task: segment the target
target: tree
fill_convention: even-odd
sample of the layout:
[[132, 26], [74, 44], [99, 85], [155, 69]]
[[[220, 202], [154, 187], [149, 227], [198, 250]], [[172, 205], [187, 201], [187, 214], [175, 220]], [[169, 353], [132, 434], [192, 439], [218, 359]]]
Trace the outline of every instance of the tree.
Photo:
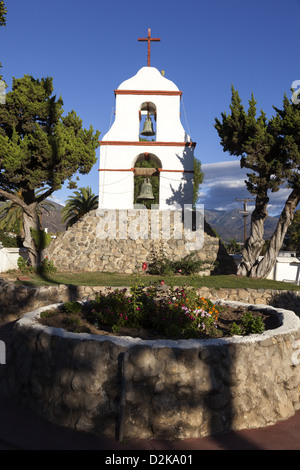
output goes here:
[[235, 254], [240, 253], [241, 249], [241, 247], [240, 245], [235, 238], [231, 238], [233, 239], [230, 239], [228, 244], [226, 245], [226, 249], [229, 254]]
[[[6, 8], [3, 0], [1, 0], [0, 3], [0, 26], [6, 26], [6, 18], [7, 10]], [[0, 69], [2, 66], [0, 61], [0, 63]], [[0, 74], [0, 81], [1, 79], [2, 78]]]
[[285, 249], [291, 251], [296, 251], [298, 256], [299, 256], [300, 252], [300, 210], [297, 210], [294, 214], [293, 222], [292, 223], [288, 229], [287, 232], [285, 241], [284, 246]]
[[200, 184], [202, 183], [204, 178], [204, 174], [202, 171], [201, 166], [201, 162], [195, 157], [194, 156], [193, 167], [194, 172], [193, 179], [193, 207], [195, 208], [197, 201], [199, 197]]
[[0, 3], [0, 26], [5, 26], [6, 24], [6, 18], [7, 10], [6, 8], [3, 0], [1, 0]]
[[74, 224], [87, 213], [98, 208], [98, 196], [94, 195], [90, 187], [85, 188], [79, 188], [79, 191], [75, 191], [73, 196], [69, 197], [66, 206], [62, 210], [62, 222], [67, 222], [67, 228], [71, 227]]
[[[23, 239], [24, 238], [23, 215], [23, 208], [19, 205], [12, 201], [8, 201], [0, 204], [0, 230], [5, 229], [9, 231], [13, 231]], [[37, 205], [37, 210], [38, 216], [41, 220], [42, 211], [44, 210], [49, 214], [49, 210], [55, 207], [50, 201], [43, 201]], [[22, 190], [18, 190], [20, 191], [15, 191], [15, 195], [22, 198]], [[38, 190], [36, 196], [41, 192]]]
[[[300, 162], [300, 107], [290, 101], [284, 95], [283, 110], [275, 108], [276, 114], [269, 121], [263, 111], [257, 117], [256, 106], [253, 94], [249, 102], [248, 112], [244, 111], [238, 92], [232, 87], [231, 111], [229, 115], [222, 113], [222, 121], [215, 119], [215, 127], [220, 137], [223, 150], [240, 158], [241, 167], [247, 168], [252, 171], [247, 174], [246, 186], [250, 193], [255, 196], [255, 208], [251, 216], [251, 227], [250, 234], [245, 243], [242, 254], [242, 260], [237, 274], [253, 277], [266, 277], [274, 265], [278, 253], [281, 247], [287, 230], [293, 219], [293, 214], [300, 199], [300, 178], [299, 174]], [[269, 191], [274, 192], [278, 191], [285, 183], [291, 190], [286, 201], [275, 230], [263, 258], [259, 261], [259, 256], [264, 245], [264, 223], [268, 214]]]
[[[73, 175], [77, 173], [84, 174], [88, 173], [96, 161], [95, 151], [99, 145], [99, 131], [94, 132], [92, 126], [87, 130], [82, 127], [82, 122], [75, 112], [71, 111], [64, 117], [62, 108], [63, 102], [61, 97], [52, 96], [53, 90], [53, 78], [36, 79], [26, 74], [22, 79], [13, 78], [12, 91], [6, 94], [6, 104], [0, 107], [0, 196], [5, 200], [10, 200], [22, 208], [23, 212], [24, 240], [24, 246], [28, 249], [31, 263], [35, 266], [40, 263], [40, 255], [31, 236], [31, 229], [40, 230], [40, 225], [37, 208], [39, 204], [60, 188], [66, 180], [71, 180]], [[21, 191], [22, 197], [15, 193]]]

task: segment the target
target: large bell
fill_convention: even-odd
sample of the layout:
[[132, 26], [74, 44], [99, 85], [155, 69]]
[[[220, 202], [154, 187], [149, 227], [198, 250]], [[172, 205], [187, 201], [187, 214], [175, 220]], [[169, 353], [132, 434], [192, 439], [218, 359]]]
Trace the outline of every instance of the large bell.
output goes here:
[[150, 182], [147, 180], [145, 178], [143, 184], [142, 182], [140, 193], [138, 197], [137, 196], [137, 200], [142, 199], [154, 199], [152, 188], [152, 186]]
[[149, 115], [145, 120], [142, 132], [141, 131], [141, 135], [146, 136], [151, 136], [155, 135], [155, 133], [153, 129], [153, 124]]

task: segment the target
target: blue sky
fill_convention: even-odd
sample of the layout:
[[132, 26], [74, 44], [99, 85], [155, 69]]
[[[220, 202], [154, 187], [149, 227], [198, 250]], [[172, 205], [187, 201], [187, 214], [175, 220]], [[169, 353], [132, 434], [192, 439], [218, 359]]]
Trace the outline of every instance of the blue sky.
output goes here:
[[[128, 1], [74, 0], [5, 0], [8, 11], [6, 27], [0, 29], [0, 57], [3, 67], [1, 72], [10, 90], [12, 78], [29, 74], [37, 78], [53, 76], [55, 93], [63, 97], [65, 113], [74, 109], [82, 119], [85, 127], [93, 126], [103, 137], [109, 128], [114, 104], [114, 89], [147, 64], [147, 45], [138, 41], [138, 37], [146, 37], [149, 26], [153, 37], [160, 37], [162, 42], [152, 44], [151, 65], [165, 72], [165, 76], [174, 82], [183, 93], [182, 124], [197, 144], [195, 154], [202, 164], [206, 174], [200, 201], [208, 208], [230, 208], [240, 205], [234, 199], [248, 196], [244, 183], [244, 175], [239, 168], [239, 160], [223, 152], [214, 124], [214, 119], [229, 108], [232, 83], [239, 92], [245, 107], [253, 91], [259, 109], [263, 109], [269, 117], [273, 114], [272, 105], [280, 107], [284, 93], [290, 96], [292, 81], [300, 79], [300, 70], [298, 57], [300, 0], [225, 0], [174, 0]], [[79, 186], [90, 186], [98, 195], [98, 161], [89, 174], [80, 178]], [[65, 187], [53, 195], [59, 201], [64, 202], [73, 192]], [[278, 212], [285, 193], [284, 189], [277, 194], [272, 205], [273, 213]]]

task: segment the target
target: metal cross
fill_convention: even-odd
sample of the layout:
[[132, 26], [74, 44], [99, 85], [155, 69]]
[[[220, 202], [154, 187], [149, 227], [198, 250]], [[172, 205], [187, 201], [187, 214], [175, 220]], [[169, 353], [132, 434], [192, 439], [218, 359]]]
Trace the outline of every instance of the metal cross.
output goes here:
[[151, 45], [151, 41], [154, 41], [159, 42], [160, 40], [160, 38], [151, 38], [151, 30], [149, 27], [148, 32], [148, 37], [146, 38], [138, 38], [138, 41], [147, 41], [148, 43], [148, 50], [147, 59], [148, 67], [150, 67], [150, 61]]

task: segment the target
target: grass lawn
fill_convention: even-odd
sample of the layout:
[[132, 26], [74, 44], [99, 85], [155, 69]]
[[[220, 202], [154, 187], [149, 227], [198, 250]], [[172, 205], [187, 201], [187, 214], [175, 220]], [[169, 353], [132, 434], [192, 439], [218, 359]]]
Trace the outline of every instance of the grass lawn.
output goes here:
[[[290, 283], [281, 282], [263, 279], [258, 279], [229, 275], [217, 275], [201, 277], [197, 275], [183, 276], [156, 276], [143, 274], [139, 276], [113, 273], [89, 273], [85, 272], [79, 273], [59, 273], [50, 274], [43, 277], [32, 274], [27, 275], [28, 280], [22, 281], [16, 280], [23, 275], [19, 273], [15, 274], [16, 282], [26, 285], [30, 285], [35, 286], [64, 284], [94, 286], [110, 286], [114, 287], [127, 286], [141, 282], [146, 285], [157, 281], [164, 280], [166, 284], [179, 286], [183, 285], [187, 285], [195, 287], [222, 288], [241, 288], [264, 289], [291, 290], [300, 290], [300, 286], [297, 286]], [[15, 276], [11, 272], [10, 279]]]

